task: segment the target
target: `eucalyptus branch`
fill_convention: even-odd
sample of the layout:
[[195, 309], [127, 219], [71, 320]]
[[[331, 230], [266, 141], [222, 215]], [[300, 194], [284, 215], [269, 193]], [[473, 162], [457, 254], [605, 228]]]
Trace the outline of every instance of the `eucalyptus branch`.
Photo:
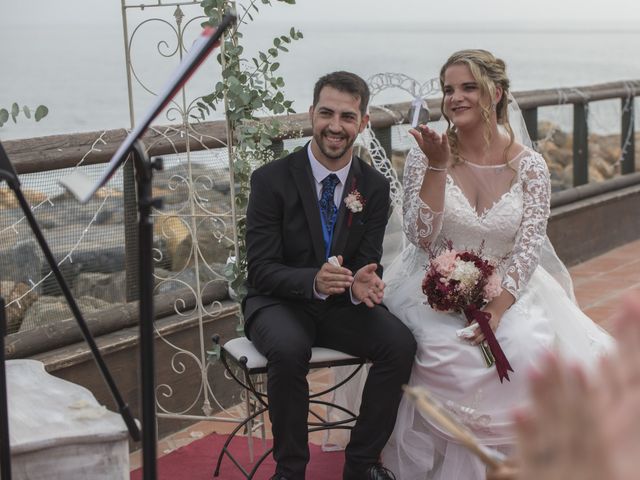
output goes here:
[[[288, 33], [275, 37], [271, 46], [264, 51], [258, 51], [257, 57], [245, 58], [243, 46], [239, 43], [242, 36], [240, 27], [255, 19], [252, 11], [259, 12], [258, 4], [271, 5], [271, 0], [249, 0], [248, 8], [241, 4], [243, 12], [234, 29], [223, 40], [218, 58], [222, 66], [222, 80], [216, 84], [212, 93], [204, 96], [196, 105], [200, 112], [200, 118], [204, 118], [204, 113], [222, 106], [227, 122], [229, 158], [232, 166], [230, 174], [232, 183], [233, 203], [232, 208], [236, 230], [235, 260], [228, 263], [224, 272], [238, 301], [246, 294], [246, 247], [245, 243], [246, 219], [245, 214], [249, 196], [249, 182], [251, 174], [255, 168], [272, 160], [275, 156], [273, 138], [280, 136], [282, 124], [273, 118], [270, 122], [259, 121], [258, 114], [277, 115], [284, 113], [294, 113], [292, 101], [286, 99], [282, 91], [285, 84], [283, 77], [276, 75], [281, 63], [274, 60], [282, 53], [289, 51], [286, 45], [303, 38], [302, 33], [292, 27]], [[210, 20], [204, 24], [215, 26], [220, 20], [224, 11], [235, 10], [235, 2], [231, 0], [203, 0], [201, 4]], [[288, 4], [295, 4], [295, 0], [276, 0]]]
[[231, 35], [235, 35], [237, 32], [240, 25], [246, 24], [245, 19], [248, 15], [248, 18], [253, 21], [253, 17], [249, 12], [252, 7], [258, 12], [259, 11], [256, 6], [257, 0], [251, 0], [249, 7], [245, 7], [241, 5], [244, 11], [243, 15], [238, 19], [237, 23], [232, 31]]
[[[31, 108], [25, 105], [21, 107], [15, 101], [10, 109], [0, 108], [0, 128], [11, 118], [14, 123], [17, 123], [17, 118], [22, 112], [28, 120], [32, 116], [32, 112]], [[39, 105], [33, 113], [33, 117], [37, 123], [49, 113], [49, 111], [47, 107], [43, 105]]]

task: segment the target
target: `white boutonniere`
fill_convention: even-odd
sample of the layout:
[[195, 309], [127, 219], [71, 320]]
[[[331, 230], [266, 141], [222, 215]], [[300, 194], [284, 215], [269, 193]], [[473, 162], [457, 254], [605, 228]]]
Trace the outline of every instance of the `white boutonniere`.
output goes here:
[[350, 211], [347, 223], [348, 227], [350, 227], [353, 219], [353, 215], [362, 211], [366, 203], [364, 198], [361, 194], [355, 187], [355, 180], [352, 189], [349, 193], [345, 198], [344, 201], [346, 208]]
[[354, 189], [345, 197], [344, 201], [347, 208], [353, 213], [358, 213], [362, 211], [364, 207], [364, 200], [361, 195], [359, 191]]

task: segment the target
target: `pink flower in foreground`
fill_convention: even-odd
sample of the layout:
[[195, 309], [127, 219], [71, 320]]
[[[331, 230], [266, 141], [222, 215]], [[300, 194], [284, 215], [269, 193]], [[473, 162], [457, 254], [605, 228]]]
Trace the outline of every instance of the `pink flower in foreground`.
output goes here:
[[501, 279], [499, 275], [495, 272], [490, 275], [487, 281], [487, 283], [484, 287], [483, 292], [485, 299], [490, 300], [500, 295], [502, 291], [501, 283]]
[[454, 270], [456, 266], [457, 252], [453, 249], [445, 250], [445, 251], [436, 257], [431, 260], [436, 269], [441, 275], [446, 276], [450, 275]]

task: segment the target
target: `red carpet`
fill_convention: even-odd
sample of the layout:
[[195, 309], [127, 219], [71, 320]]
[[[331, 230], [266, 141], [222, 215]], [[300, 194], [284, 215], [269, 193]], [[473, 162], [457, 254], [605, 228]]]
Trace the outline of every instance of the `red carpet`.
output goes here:
[[[176, 450], [158, 459], [158, 480], [214, 480], [213, 474], [219, 453], [226, 437], [221, 435], [211, 434], [186, 446]], [[338, 480], [342, 478], [342, 469], [344, 461], [344, 452], [322, 452], [319, 446], [310, 444], [311, 459], [307, 469], [307, 480]], [[245, 470], [250, 471], [253, 466], [249, 462], [248, 443], [246, 437], [237, 437], [232, 441], [230, 450]], [[217, 480], [244, 480], [245, 478], [229, 458], [225, 455]], [[255, 480], [268, 480], [274, 472], [275, 466], [273, 459], [270, 455], [262, 464], [254, 477]], [[262, 441], [254, 439], [254, 459], [259, 458], [262, 453]], [[131, 472], [130, 480], [142, 480], [142, 471], [139, 469]], [[267, 441], [267, 448], [271, 448], [271, 441]]]

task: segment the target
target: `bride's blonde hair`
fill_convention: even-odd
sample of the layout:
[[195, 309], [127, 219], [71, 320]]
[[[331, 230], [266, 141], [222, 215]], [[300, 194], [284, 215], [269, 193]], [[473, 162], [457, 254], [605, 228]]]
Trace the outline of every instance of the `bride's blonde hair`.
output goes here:
[[[481, 93], [480, 105], [482, 118], [485, 124], [484, 140], [489, 147], [491, 140], [491, 113], [497, 85], [502, 89], [502, 97], [495, 107], [498, 124], [503, 126], [508, 134], [510, 140], [504, 152], [505, 162], [507, 161], [508, 150], [513, 144], [515, 139], [513, 131], [509, 123], [508, 114], [508, 101], [510, 82], [506, 74], [506, 66], [503, 60], [496, 57], [488, 51], [480, 49], [469, 49], [454, 52], [440, 69], [440, 82], [442, 91], [444, 92], [444, 76], [447, 69], [451, 66], [457, 64], [463, 64], [468, 66], [472, 75], [477, 82]], [[457, 134], [455, 126], [447, 116], [444, 107], [445, 97], [443, 93], [441, 111], [448, 124], [447, 134], [454, 158], [454, 163], [460, 163]], [[485, 103], [484, 99], [489, 99], [489, 103]]]

